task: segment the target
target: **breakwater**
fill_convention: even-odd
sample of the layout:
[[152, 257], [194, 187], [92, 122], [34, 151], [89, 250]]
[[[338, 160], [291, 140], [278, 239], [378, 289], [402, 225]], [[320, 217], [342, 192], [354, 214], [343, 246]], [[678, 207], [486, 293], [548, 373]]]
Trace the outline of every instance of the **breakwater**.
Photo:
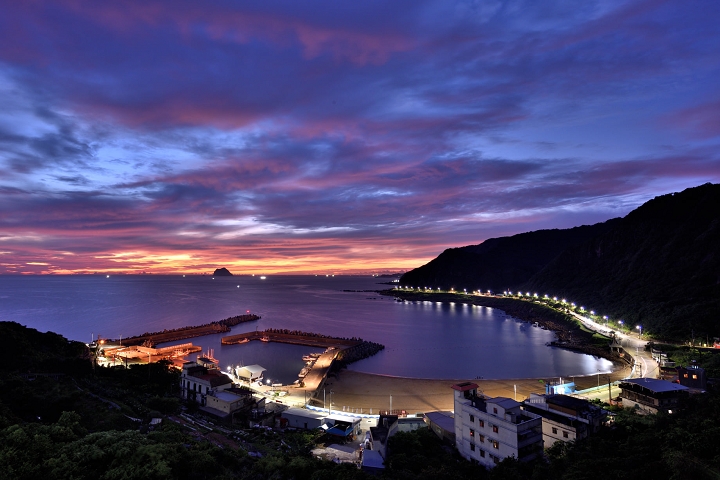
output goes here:
[[344, 348], [352, 347], [363, 343], [363, 340], [359, 338], [350, 338], [334, 337], [302, 331], [282, 329], [269, 329], [262, 331], [253, 331], [225, 337], [221, 338], [221, 345], [227, 345], [245, 343], [252, 340], [293, 344], [325, 348], [329, 347]]
[[385, 348], [385, 346], [378, 343], [366, 341], [362, 341], [361, 343], [347, 348], [340, 351], [333, 366], [337, 369], [341, 369], [352, 363], [372, 356]]
[[[129, 346], [140, 345], [148, 347], [153, 347], [158, 344], [219, 333], [229, 332], [232, 326], [247, 322], [258, 320], [260, 316], [253, 314], [244, 314], [201, 325], [189, 326], [149, 333], [144, 333], [140, 335], [121, 339], [124, 346]], [[118, 340], [110, 340], [115, 343]]]
[[221, 345], [241, 344], [254, 340], [302, 345], [307, 346], [337, 349], [337, 355], [333, 355], [335, 369], [343, 368], [352, 363], [374, 355], [386, 347], [382, 344], [371, 342], [355, 337], [351, 338], [335, 337], [325, 335], [294, 330], [280, 329], [270, 329], [262, 331], [253, 331], [221, 338]]

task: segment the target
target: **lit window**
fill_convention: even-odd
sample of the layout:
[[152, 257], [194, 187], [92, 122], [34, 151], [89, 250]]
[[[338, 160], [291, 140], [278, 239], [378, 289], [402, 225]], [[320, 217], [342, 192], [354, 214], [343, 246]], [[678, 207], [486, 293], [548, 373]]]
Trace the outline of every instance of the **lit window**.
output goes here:
[[696, 374], [693, 374], [693, 379], [696, 380], [698, 379], [696, 378], [698, 378]]
[[688, 374], [686, 372], [683, 376], [684, 378], [688, 378]]
[[499, 442], [497, 441], [492, 441], [493, 448], [498, 449], [499, 449]]
[[475, 431], [472, 429], [470, 429], [470, 437], [474, 437], [475, 435]]

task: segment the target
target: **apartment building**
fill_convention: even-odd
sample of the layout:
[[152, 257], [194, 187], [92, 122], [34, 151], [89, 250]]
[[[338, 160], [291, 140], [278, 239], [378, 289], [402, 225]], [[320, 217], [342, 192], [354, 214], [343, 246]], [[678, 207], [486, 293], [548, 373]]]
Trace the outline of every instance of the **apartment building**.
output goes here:
[[451, 386], [454, 391], [454, 419], [456, 446], [460, 454], [465, 458], [491, 468], [505, 458], [514, 457], [522, 461], [533, 460], [542, 454], [543, 447], [542, 430], [542, 417], [531, 412], [522, 411], [520, 402], [504, 397], [488, 397], [477, 393], [478, 384], [465, 382]]
[[586, 400], [564, 395], [545, 395], [531, 394], [530, 398], [523, 402], [523, 409], [528, 412], [534, 413], [543, 417], [542, 426], [544, 448], [550, 448], [556, 441], [573, 441], [585, 438], [597, 432], [606, 420], [608, 412]]

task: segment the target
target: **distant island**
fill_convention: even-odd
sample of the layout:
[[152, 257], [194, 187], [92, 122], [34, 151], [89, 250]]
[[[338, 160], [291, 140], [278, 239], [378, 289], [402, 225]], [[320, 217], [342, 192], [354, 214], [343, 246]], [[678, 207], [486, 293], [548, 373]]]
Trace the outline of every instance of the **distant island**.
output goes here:
[[213, 276], [233, 276], [233, 275], [227, 268], [223, 267], [224, 268], [219, 268], [214, 271]]

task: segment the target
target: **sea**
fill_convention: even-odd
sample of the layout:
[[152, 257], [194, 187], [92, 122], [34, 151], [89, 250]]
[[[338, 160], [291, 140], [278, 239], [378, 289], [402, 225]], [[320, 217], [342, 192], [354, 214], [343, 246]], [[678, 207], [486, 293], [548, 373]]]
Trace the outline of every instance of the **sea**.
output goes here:
[[223, 369], [231, 366], [258, 364], [265, 368], [265, 378], [275, 383], [292, 383], [303, 366], [302, 355], [318, 352], [317, 348], [255, 341], [239, 345], [221, 346], [220, 339], [224, 336], [256, 330], [279, 328], [343, 337], [356, 337], [386, 345], [385, 349], [373, 356], [350, 365], [349, 370], [399, 377], [446, 379], [566, 378], [610, 372], [613, 364], [604, 359], [548, 346], [555, 337], [553, 333], [512, 317], [497, 309], [463, 303], [461, 299], [453, 303], [397, 301], [394, 297], [380, 295], [376, 291], [394, 288], [394, 284], [381, 277], [336, 275], [300, 276], [285, 275], [214, 277], [210, 275], [116, 275], [20, 276], [0, 275], [0, 321], [13, 321], [41, 331], [53, 331], [71, 339], [88, 343], [99, 338], [114, 339], [186, 326], [203, 324], [250, 312], [262, 316], [259, 320], [237, 325], [228, 333], [193, 338], [174, 343], [191, 342], [214, 354]]

